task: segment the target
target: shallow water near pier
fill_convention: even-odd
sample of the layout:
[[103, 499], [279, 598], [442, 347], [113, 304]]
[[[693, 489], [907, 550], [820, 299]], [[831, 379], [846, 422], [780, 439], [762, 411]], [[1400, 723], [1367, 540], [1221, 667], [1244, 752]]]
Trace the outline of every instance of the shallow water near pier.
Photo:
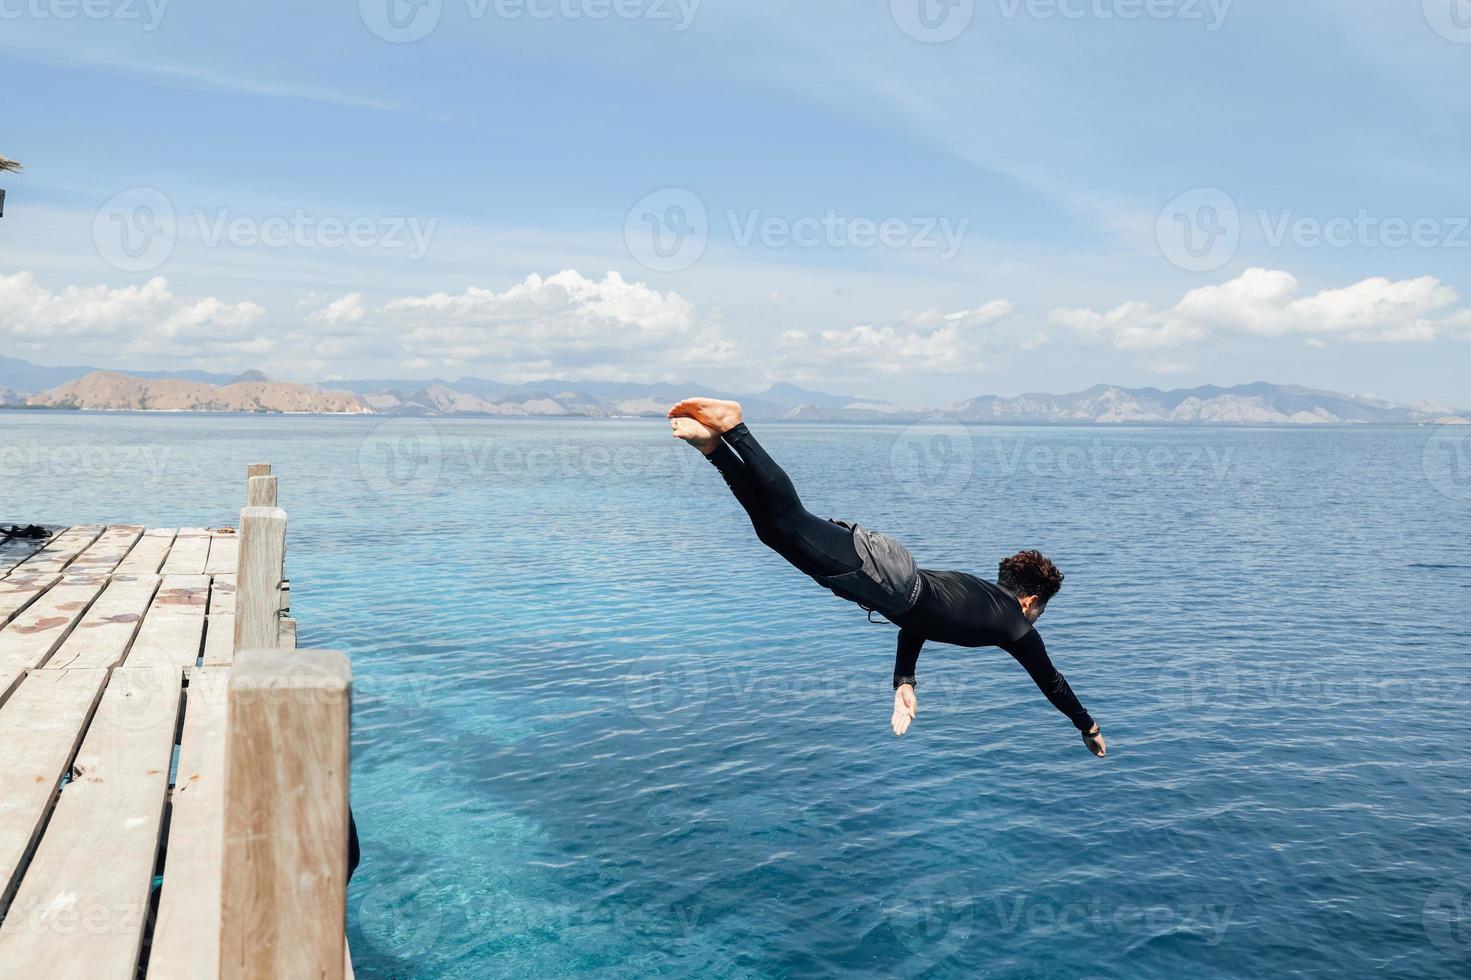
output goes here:
[[888, 732], [894, 635], [763, 550], [715, 472], [656, 421], [431, 420], [0, 412], [0, 522], [234, 524], [243, 499], [245, 463], [271, 460], [290, 519], [287, 560], [301, 645], [347, 650], [355, 671], [353, 799], [365, 855], [349, 894], [350, 939], [359, 977], [1060, 977], [1465, 976], [1471, 965], [1471, 552], [1471, 432], [1422, 428], [1223, 429], [767, 425], [755, 429], [817, 513], [854, 520], [904, 539], [923, 565], [993, 573], [1000, 555], [1037, 546], [1068, 575], [1040, 627], [1054, 658], [1110, 738], [1110, 757], [1097, 761], [1004, 652], [928, 646], [920, 660], [919, 718], [903, 740]]

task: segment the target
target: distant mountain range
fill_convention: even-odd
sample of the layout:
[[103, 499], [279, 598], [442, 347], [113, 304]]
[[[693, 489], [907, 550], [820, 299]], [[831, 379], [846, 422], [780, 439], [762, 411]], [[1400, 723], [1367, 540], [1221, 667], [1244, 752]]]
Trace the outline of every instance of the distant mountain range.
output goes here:
[[1032, 423], [1322, 424], [1327, 423], [1404, 424], [1471, 421], [1471, 413], [1431, 404], [1405, 406], [1358, 396], [1262, 382], [1246, 385], [1168, 390], [1100, 385], [1073, 394], [986, 395], [947, 405], [920, 408], [812, 390], [783, 382], [756, 393], [728, 393], [696, 383], [577, 382], [550, 380], [517, 385], [476, 378], [445, 380], [363, 379], [308, 385], [272, 381], [256, 370], [233, 376], [200, 372], [116, 372], [85, 368], [50, 368], [0, 356], [0, 405], [37, 408], [438, 416], [453, 415], [568, 417], [659, 417], [672, 402], [691, 394], [740, 399], [747, 417], [756, 420], [904, 421], [939, 416], [967, 422]]

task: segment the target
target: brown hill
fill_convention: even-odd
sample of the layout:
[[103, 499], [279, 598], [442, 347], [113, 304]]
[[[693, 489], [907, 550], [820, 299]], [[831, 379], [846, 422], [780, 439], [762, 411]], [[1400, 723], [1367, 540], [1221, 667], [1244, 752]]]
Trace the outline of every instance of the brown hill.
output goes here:
[[280, 382], [249, 380], [218, 386], [172, 379], [149, 380], [114, 372], [98, 371], [28, 398], [28, 404], [47, 407], [70, 407], [99, 410], [126, 410], [295, 413], [328, 414], [337, 413], [362, 414], [373, 412], [358, 396], [344, 391], [319, 390], [310, 386]]

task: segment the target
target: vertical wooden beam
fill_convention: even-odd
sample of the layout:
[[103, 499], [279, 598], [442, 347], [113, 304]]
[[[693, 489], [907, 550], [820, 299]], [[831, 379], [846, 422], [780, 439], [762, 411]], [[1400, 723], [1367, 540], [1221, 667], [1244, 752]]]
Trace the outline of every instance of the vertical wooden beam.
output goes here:
[[344, 973], [350, 729], [351, 669], [342, 652], [244, 649], [238, 654], [230, 676], [228, 694], [219, 977], [223, 980], [274, 980], [285, 977], [342, 980]]
[[270, 475], [272, 471], [272, 465], [269, 463], [254, 463], [247, 466], [247, 478], [266, 475]]
[[277, 478], [273, 475], [251, 476], [247, 482], [247, 496], [246, 505], [250, 507], [277, 507]]
[[241, 510], [239, 562], [236, 579], [236, 609], [234, 623], [234, 646], [237, 651], [252, 648], [275, 648], [279, 641], [279, 591], [283, 576], [287, 514], [278, 508], [248, 507]]

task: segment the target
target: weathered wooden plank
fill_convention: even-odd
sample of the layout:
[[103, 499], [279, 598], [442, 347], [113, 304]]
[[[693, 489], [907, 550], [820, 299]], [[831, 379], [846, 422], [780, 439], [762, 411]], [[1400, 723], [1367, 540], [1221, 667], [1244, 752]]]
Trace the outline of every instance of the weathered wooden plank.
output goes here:
[[31, 672], [0, 711], [0, 908], [4, 908], [19, 883], [19, 869], [26, 859], [58, 793], [66, 767], [80, 743], [87, 717], [106, 678], [105, 670]]
[[260, 475], [250, 477], [247, 482], [246, 507], [276, 507], [278, 503], [277, 478], [273, 475]]
[[210, 547], [210, 532], [204, 528], [180, 528], [160, 572], [164, 575], [193, 575], [204, 574]]
[[149, 905], [152, 875], [157, 854], [183, 675], [174, 669], [126, 667], [113, 671], [75, 761], [72, 781], [65, 787], [0, 930], [0, 959], [8, 976], [54, 980], [132, 980], [136, 972]]
[[150, 980], [196, 980], [217, 975], [219, 959], [226, 708], [229, 668], [191, 668], [185, 697], [184, 722], [156, 926], [153, 935], [148, 974]]
[[203, 663], [205, 667], [227, 665], [233, 661], [236, 578], [232, 575], [215, 575], [212, 580], [203, 652]]
[[53, 585], [61, 579], [60, 573], [53, 573], [39, 577], [16, 576], [0, 579], [0, 627], [7, 623]]
[[178, 669], [194, 666], [200, 654], [210, 585], [210, 577], [202, 575], [165, 575], [147, 611], [125, 662], [130, 667], [168, 666]]
[[22, 575], [30, 577], [38, 577], [64, 570], [73, 559], [90, 545], [104, 530], [103, 525], [83, 525], [70, 528], [53, 536], [44, 547], [25, 561], [11, 568], [11, 576]]
[[231, 672], [227, 727], [222, 886], [220, 980], [272, 980], [281, 976], [339, 980], [347, 962], [344, 942], [351, 670], [340, 652], [242, 649]]
[[235, 626], [235, 650], [276, 647], [279, 643], [280, 587], [283, 577], [287, 515], [282, 509], [246, 507], [241, 512], [241, 546]]
[[142, 535], [143, 527], [135, 525], [114, 525], [106, 528], [101, 535], [69, 564], [66, 570], [68, 575], [106, 575], [112, 573], [119, 563], [129, 552]]
[[157, 574], [172, 545], [177, 532], [171, 528], [166, 529], [149, 529], [145, 531], [128, 555], [117, 565], [116, 572], [120, 574]]
[[224, 574], [234, 576], [237, 572], [239, 549], [239, 537], [233, 530], [215, 530], [211, 532], [209, 555], [204, 572], [211, 575]]
[[117, 665], [124, 657], [160, 584], [160, 578], [155, 575], [140, 576], [115, 576], [102, 592], [73, 631], [44, 665], [44, 670], [61, 670], [69, 668], [109, 668]]
[[87, 608], [100, 592], [106, 582], [99, 579], [63, 577], [62, 581], [50, 588], [0, 631], [0, 701], [27, 670], [41, 666], [68, 636]]

